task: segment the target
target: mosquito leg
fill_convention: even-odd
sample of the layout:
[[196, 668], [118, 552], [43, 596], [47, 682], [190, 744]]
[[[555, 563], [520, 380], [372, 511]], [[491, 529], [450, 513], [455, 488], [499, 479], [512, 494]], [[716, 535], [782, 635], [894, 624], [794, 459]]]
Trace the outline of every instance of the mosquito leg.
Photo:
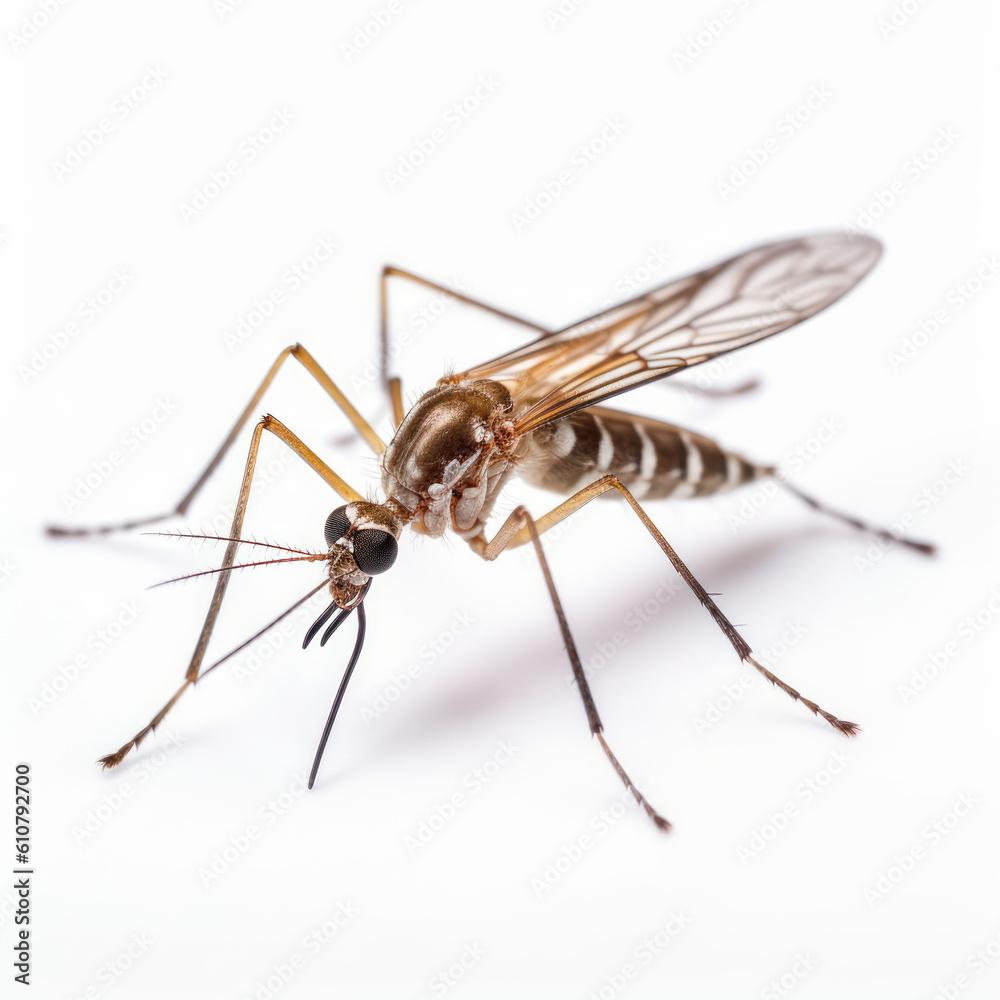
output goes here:
[[775, 476], [776, 480], [792, 493], [812, 508], [834, 518], [842, 521], [862, 531], [873, 533], [880, 538], [908, 546], [927, 555], [933, 555], [937, 549], [934, 544], [911, 539], [901, 535], [897, 535], [884, 528], [870, 524], [858, 518], [832, 508], [807, 494], [791, 484], [783, 477]]
[[433, 290], [441, 292], [459, 301], [509, 321], [522, 325], [544, 336], [549, 336], [554, 332], [533, 322], [460, 293], [453, 289], [429, 280], [408, 271], [386, 264], [382, 271], [380, 283], [380, 365], [396, 427], [400, 424], [405, 414], [402, 399], [400, 378], [390, 375], [389, 366], [388, 312], [388, 278], [395, 277], [405, 279]]
[[[598, 480], [569, 498], [537, 521], [536, 534], [540, 535], [593, 499], [615, 488], [621, 493], [685, 582], [716, 622], [743, 662], [748, 662], [768, 680], [795, 700], [800, 702], [814, 714], [823, 718], [839, 731], [849, 736], [855, 735], [860, 728], [857, 724], [842, 720], [828, 712], [777, 677], [752, 656], [752, 649], [683, 562], [659, 531], [639, 503], [617, 478], [609, 475]], [[470, 546], [486, 560], [496, 559], [502, 551], [535, 540], [528, 524], [521, 525], [514, 512], [500, 528], [494, 538], [487, 543], [482, 537], [468, 539]]]
[[405, 415], [400, 377], [394, 376], [389, 379], [388, 385], [388, 389], [393, 416], [394, 426], [398, 428], [402, 421]]
[[97, 763], [102, 765], [102, 769], [106, 770], [119, 764], [132, 748], [137, 748], [146, 737], [156, 729], [173, 706], [193, 681], [187, 678], [166, 704], [149, 723], [115, 753], [106, 755], [98, 759]]
[[244, 474], [223, 560], [207, 615], [186, 672], [184, 683], [154, 718], [130, 740], [115, 752], [99, 759], [105, 769], [119, 764], [132, 748], [137, 747], [160, 723], [187, 688], [199, 680], [199, 673], [228, 585], [240, 540], [262, 434], [266, 430], [278, 437], [313, 469], [347, 502], [362, 500], [362, 496], [345, 482], [276, 418], [268, 415], [259, 421], [253, 432]]
[[523, 527], [527, 530], [534, 545], [556, 615], [565, 646], [584, 705], [591, 733], [598, 739], [605, 753], [627, 789], [632, 793], [637, 802], [660, 829], [666, 831], [670, 830], [670, 823], [656, 811], [633, 783], [608, 744], [603, 734], [603, 727], [570, 630], [540, 539], [534, 520], [522, 505], [514, 511], [508, 521]]
[[100, 534], [152, 524], [176, 515], [183, 515], [191, 503], [220, 463], [250, 417], [257, 411], [260, 400], [286, 360], [291, 357], [300, 363], [343, 411], [357, 430], [376, 454], [384, 450], [385, 445], [378, 436], [307, 350], [296, 343], [281, 352], [218, 450], [196, 481], [172, 510], [162, 514], [122, 523], [95, 527], [82, 527], [76, 528], [53, 526], [47, 528], [48, 534], [60, 536]]

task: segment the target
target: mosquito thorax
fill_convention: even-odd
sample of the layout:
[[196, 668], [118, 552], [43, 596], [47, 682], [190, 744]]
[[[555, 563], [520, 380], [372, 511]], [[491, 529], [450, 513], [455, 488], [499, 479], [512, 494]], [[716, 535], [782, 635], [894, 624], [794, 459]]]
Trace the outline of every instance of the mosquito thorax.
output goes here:
[[331, 593], [339, 608], [352, 608], [359, 602], [371, 577], [385, 572], [394, 564], [398, 549], [398, 540], [403, 523], [390, 506], [361, 501], [356, 501], [337, 508], [328, 516], [325, 526], [325, 537], [329, 552], [329, 572]]
[[488, 465], [493, 461], [506, 459], [515, 440], [512, 395], [501, 381], [445, 378], [422, 396], [404, 417], [381, 459], [383, 491], [413, 514], [415, 528], [433, 536], [442, 535], [451, 517], [459, 530], [476, 520], [485, 498]]

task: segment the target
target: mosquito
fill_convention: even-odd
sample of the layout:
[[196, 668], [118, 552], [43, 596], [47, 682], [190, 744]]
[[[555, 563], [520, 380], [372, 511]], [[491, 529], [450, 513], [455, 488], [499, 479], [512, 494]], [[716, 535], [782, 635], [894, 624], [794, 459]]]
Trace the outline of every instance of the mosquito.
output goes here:
[[[815, 510], [930, 555], [934, 546], [899, 536], [830, 507], [792, 486], [776, 467], [752, 461], [689, 429], [604, 407], [603, 402], [636, 387], [683, 371], [786, 330], [834, 303], [866, 275], [881, 255], [881, 243], [865, 235], [828, 232], [768, 243], [671, 282], [559, 330], [551, 330], [397, 267], [383, 267], [380, 288], [381, 368], [396, 431], [387, 445], [304, 347], [296, 343], [280, 353], [207, 467], [173, 509], [161, 515], [103, 527], [48, 529], [57, 536], [102, 533], [147, 525], [185, 512], [256, 411], [267, 388], [290, 357], [306, 368], [380, 460], [382, 502], [368, 501], [272, 414], [256, 422], [222, 564], [209, 607], [182, 685], [152, 720], [121, 748], [97, 761], [106, 769], [120, 764], [162, 721], [187, 688], [238, 650], [201, 670], [232, 571], [243, 565], [305, 560], [326, 562], [326, 579], [247, 642], [256, 638], [326, 586], [332, 602], [305, 634], [304, 647], [327, 625], [321, 644], [354, 612], [359, 633], [315, 756], [308, 785], [312, 788], [329, 734], [364, 642], [364, 601], [374, 578], [393, 567], [404, 527], [436, 539], [450, 530], [487, 562], [520, 545], [531, 544], [537, 556], [592, 733], [628, 791], [662, 831], [671, 826], [635, 786], [609, 745], [539, 537], [603, 493], [621, 496], [739, 655], [774, 685], [848, 737], [860, 729], [824, 709], [769, 671], [645, 512], [644, 501], [711, 496], [771, 477]], [[400, 377], [388, 374], [388, 279], [405, 279], [532, 330], [535, 336], [523, 346], [470, 369], [445, 376], [405, 412]], [[278, 438], [327, 482], [343, 501], [325, 522], [325, 550], [313, 553], [241, 538], [260, 443], [265, 432]], [[531, 484], [569, 497], [539, 518], [518, 505], [489, 539], [486, 524], [505, 485], [515, 473]], [[282, 550], [285, 555], [249, 564], [235, 563], [241, 544]]]

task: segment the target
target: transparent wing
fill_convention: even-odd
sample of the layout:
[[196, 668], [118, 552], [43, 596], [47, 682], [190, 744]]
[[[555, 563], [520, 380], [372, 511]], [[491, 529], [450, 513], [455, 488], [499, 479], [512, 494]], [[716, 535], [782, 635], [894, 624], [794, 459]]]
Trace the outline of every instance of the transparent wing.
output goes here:
[[868, 236], [844, 233], [824, 233], [762, 245], [687, 277], [676, 280], [456, 376], [460, 378], [488, 378], [506, 382], [514, 395], [516, 431], [522, 434], [580, 408], [593, 405], [636, 386], [704, 362], [780, 332], [819, 312], [845, 294], [871, 269], [881, 253], [881, 244]]

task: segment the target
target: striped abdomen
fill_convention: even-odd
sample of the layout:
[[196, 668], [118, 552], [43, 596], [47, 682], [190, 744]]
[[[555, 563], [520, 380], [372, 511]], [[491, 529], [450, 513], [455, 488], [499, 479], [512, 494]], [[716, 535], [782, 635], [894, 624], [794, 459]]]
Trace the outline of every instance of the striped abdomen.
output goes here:
[[531, 443], [518, 468], [524, 479], [535, 486], [571, 495], [605, 475], [615, 474], [637, 499], [704, 496], [738, 486], [771, 474], [771, 468], [758, 466], [722, 448], [712, 440], [688, 430], [654, 420], [599, 407], [583, 408], [532, 433]]

